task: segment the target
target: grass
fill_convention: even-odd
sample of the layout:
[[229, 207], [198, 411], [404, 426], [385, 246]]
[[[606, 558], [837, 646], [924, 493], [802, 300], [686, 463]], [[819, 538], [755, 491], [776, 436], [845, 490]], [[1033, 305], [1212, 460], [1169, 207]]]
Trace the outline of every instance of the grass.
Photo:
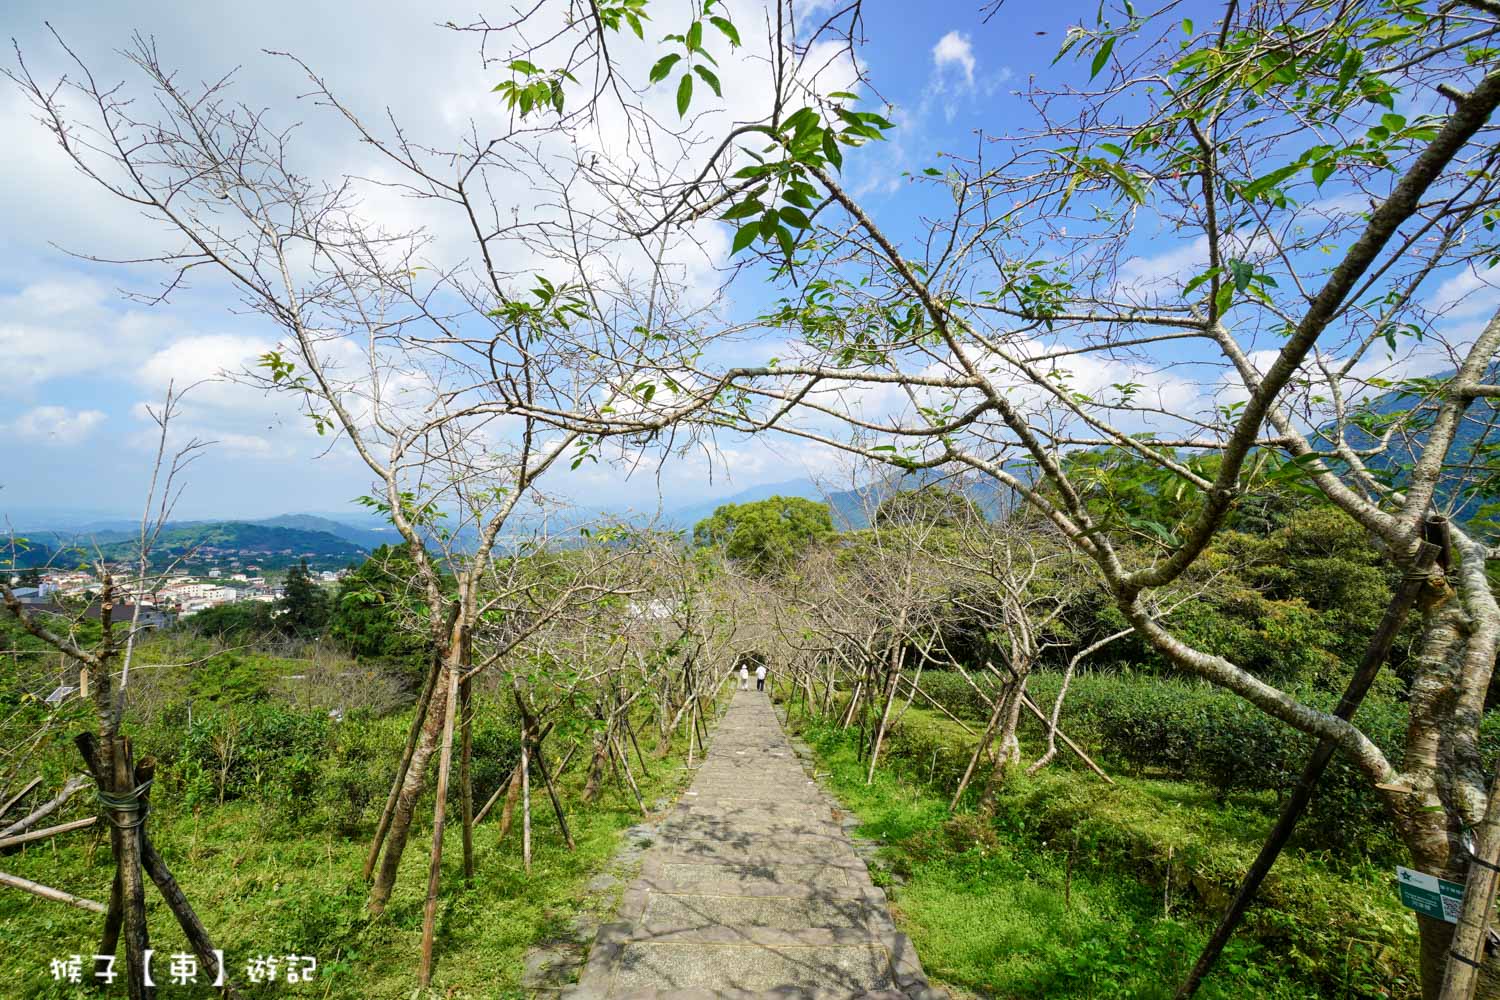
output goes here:
[[[1215, 917], [1269, 826], [1269, 800], [1248, 796], [1220, 802], [1208, 789], [1190, 783], [1118, 778], [1112, 787], [1078, 771], [1050, 770], [1032, 778], [1017, 774], [1000, 798], [994, 822], [984, 824], [971, 812], [949, 817], [943, 783], [926, 784], [932, 742], [950, 737], [946, 720], [912, 710], [892, 738], [891, 756], [868, 787], [852, 734], [812, 722], [805, 730], [839, 795], [861, 820], [861, 833], [878, 840], [897, 924], [912, 937], [929, 975], [959, 992], [1000, 998], [1169, 998], [1199, 952]], [[1198, 996], [1205, 998], [1415, 997], [1415, 931], [1412, 919], [1397, 905], [1386, 872], [1326, 867], [1317, 856], [1295, 851], [1282, 859], [1254, 912]]]
[[[151, 834], [241, 984], [246, 961], [258, 954], [311, 954], [319, 959], [319, 974], [312, 984], [248, 987], [247, 996], [304, 996], [326, 998], [407, 998], [422, 995], [415, 987], [431, 838], [430, 827], [417, 823], [403, 858], [400, 876], [386, 915], [372, 921], [364, 917], [365, 885], [360, 876], [369, 836], [341, 837], [317, 820], [243, 798], [193, 813], [169, 798], [150, 815]], [[577, 796], [584, 768], [575, 765], [566, 779], [564, 800], [578, 850], [567, 852], [543, 789], [533, 789], [534, 858], [529, 876], [521, 869], [519, 817], [505, 842], [498, 841], [498, 811], [476, 830], [474, 887], [463, 886], [461, 841], [452, 811], [445, 845], [435, 973], [427, 996], [453, 998], [519, 996], [524, 954], [533, 944], [558, 936], [580, 909], [612, 906], [615, 900], [584, 889], [590, 878], [607, 866], [623, 831], [642, 820], [633, 797], [610, 786], [593, 806], [582, 806]], [[99, 994], [51, 980], [49, 960], [83, 954], [86, 977], [102, 921], [92, 914], [11, 890], [0, 890], [0, 982], [8, 998], [82, 998]], [[105, 902], [112, 873], [107, 835], [93, 827], [0, 859], [0, 869]], [[171, 953], [187, 950], [179, 928], [153, 888], [148, 886], [148, 911], [159, 984]], [[683, 742], [666, 758], [652, 763], [650, 779], [637, 774], [647, 801], [674, 796], [686, 778], [679, 759]], [[163, 987], [164, 995], [213, 997], [210, 987]], [[384, 772], [394, 761], [371, 764]]]

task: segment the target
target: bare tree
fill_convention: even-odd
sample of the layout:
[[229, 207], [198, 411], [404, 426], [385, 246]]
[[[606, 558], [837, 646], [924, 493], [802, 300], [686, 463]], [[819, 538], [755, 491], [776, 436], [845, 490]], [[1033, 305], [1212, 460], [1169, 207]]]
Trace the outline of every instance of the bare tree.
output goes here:
[[[1478, 487], [1494, 488], [1492, 460], [1463, 444], [1494, 429], [1500, 312], [1485, 324], [1454, 321], [1493, 281], [1490, 229], [1497, 203], [1493, 112], [1500, 99], [1493, 47], [1497, 12], [1489, 0], [1405, 5], [1393, 36], [1390, 8], [1376, 0], [1337, 7], [1272, 1], [1226, 4], [1212, 26], [1122, 7], [1069, 31], [1063, 47], [1081, 70], [1069, 85], [1028, 91], [1029, 128], [980, 138], [970, 155], [944, 154], [924, 176], [950, 211], [915, 228], [879, 219], [840, 177], [846, 153], [887, 133], [890, 121], [852, 96], [811, 93], [781, 68], [809, 55], [818, 34], [857, 26], [857, 16], [803, 32], [778, 5], [771, 83], [783, 97], [768, 115], [709, 140], [690, 182], [635, 193], [643, 231], [714, 216], [737, 227], [736, 247], [781, 281], [786, 297], [760, 319], [768, 334], [788, 343], [774, 364], [701, 371], [698, 418], [739, 432], [774, 429], [906, 469], [957, 468], [981, 471], [1025, 499], [1088, 561], [1134, 631], [1170, 662], [1225, 687], [1296, 730], [1337, 743], [1385, 799], [1417, 867], [1468, 883], [1470, 905], [1450, 964], [1452, 925], [1421, 918], [1424, 992], [1437, 997], [1447, 967], [1470, 990], [1481, 961], [1484, 996], [1500, 981], [1479, 947], [1500, 848], [1500, 796], [1477, 753], [1477, 730], [1500, 636], [1500, 611], [1485, 575], [1490, 543], [1454, 523], [1451, 563], [1431, 573], [1407, 742], [1399, 768], [1355, 722], [1309, 705], [1226, 658], [1195, 648], [1156, 616], [1154, 594], [1187, 574], [1262, 475], [1302, 480], [1363, 527], [1398, 572], [1416, 572], [1429, 514], [1462, 512]], [[1161, 485], [1197, 500], [1178, 524], [1135, 524], [1119, 506], [1096, 502], [1067, 456], [1078, 449], [1114, 449], [1158, 469]], [[902, 405], [871, 413], [861, 403], [872, 389], [892, 390]], [[1152, 264], [1150, 247], [1168, 239], [1178, 256]], [[1125, 553], [1145, 544], [1152, 556], [1140, 563]], [[681, 400], [652, 416], [681, 417]]]

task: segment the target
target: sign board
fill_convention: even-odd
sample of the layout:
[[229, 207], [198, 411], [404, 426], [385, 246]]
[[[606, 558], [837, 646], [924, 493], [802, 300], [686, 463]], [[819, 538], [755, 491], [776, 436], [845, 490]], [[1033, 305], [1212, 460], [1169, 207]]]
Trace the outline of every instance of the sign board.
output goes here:
[[1441, 879], [1425, 873], [1397, 866], [1397, 884], [1399, 897], [1403, 905], [1429, 917], [1452, 923], [1457, 922], [1464, 891], [1464, 884]]

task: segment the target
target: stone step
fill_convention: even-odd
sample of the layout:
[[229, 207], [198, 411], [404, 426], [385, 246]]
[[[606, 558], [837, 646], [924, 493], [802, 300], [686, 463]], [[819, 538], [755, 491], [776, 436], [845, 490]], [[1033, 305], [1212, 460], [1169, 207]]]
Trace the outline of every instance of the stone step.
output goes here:
[[878, 991], [898, 991], [902, 988], [890, 954], [881, 944], [870, 941], [844, 944], [726, 943], [620, 940], [605, 942], [603, 931], [588, 964], [593, 968], [596, 957], [607, 964], [607, 996], [628, 996], [634, 992], [690, 989], [743, 990], [782, 996], [804, 996], [824, 990], [849, 995], [865, 996]]
[[755, 836], [747, 833], [730, 837], [711, 837], [679, 832], [663, 835], [654, 843], [669, 852], [746, 864], [788, 861], [814, 863], [854, 855], [852, 843], [841, 831], [827, 836], [795, 835], [771, 835]]
[[742, 813], [736, 815], [674, 814], [661, 824], [660, 832], [662, 837], [685, 836], [740, 842], [745, 838], [770, 837], [774, 838], [803, 837], [828, 838], [841, 836], [844, 827], [828, 818]]
[[883, 894], [840, 895], [809, 893], [790, 895], [737, 895], [665, 892], [637, 889], [622, 903], [621, 918], [634, 921], [633, 939], [674, 939], [732, 943], [743, 939], [747, 932], [794, 932], [799, 935], [786, 943], [813, 943], [802, 936], [812, 931], [843, 932], [863, 937], [894, 932]]
[[772, 802], [726, 796], [700, 796], [692, 799], [682, 799], [672, 811], [672, 816], [723, 816], [728, 818], [761, 816], [770, 817], [800, 817], [804, 819], [820, 819], [835, 822], [848, 814], [824, 798], [782, 799]]
[[828, 892], [843, 890], [857, 891], [870, 886], [867, 867], [851, 849], [846, 855], [797, 861], [781, 858], [748, 862], [708, 858], [700, 855], [659, 853], [654, 852], [646, 857], [640, 878], [641, 884], [662, 890], [746, 894], [763, 893], [786, 893], [789, 887]]

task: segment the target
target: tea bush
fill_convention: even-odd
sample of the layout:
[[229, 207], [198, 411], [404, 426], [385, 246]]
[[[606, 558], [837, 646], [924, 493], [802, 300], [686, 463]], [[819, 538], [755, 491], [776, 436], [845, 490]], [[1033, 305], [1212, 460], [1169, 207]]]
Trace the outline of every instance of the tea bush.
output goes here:
[[[1089, 673], [1073, 678], [1060, 722], [1066, 733], [1090, 747], [1108, 764], [1134, 774], [1200, 780], [1223, 797], [1236, 792], [1273, 792], [1280, 798], [1291, 790], [1314, 747], [1314, 741], [1264, 713], [1233, 694], [1203, 682], [1120, 673]], [[1340, 755], [1333, 759], [1298, 830], [1301, 840], [1343, 852], [1352, 850], [1383, 856], [1399, 853], [1379, 798], [1353, 764]], [[1406, 705], [1388, 692], [1378, 690], [1367, 697], [1356, 718], [1360, 726], [1398, 766], [1403, 751]], [[932, 672], [923, 674], [921, 688], [960, 718], [984, 721], [988, 707], [963, 677], [955, 672]], [[1048, 712], [1061, 682], [1058, 673], [1033, 674], [1027, 689], [1043, 713]], [[1483, 743], [1487, 759], [1493, 760], [1500, 749], [1500, 722], [1485, 722]], [[1032, 747], [1043, 737], [1043, 727], [1027, 713], [1023, 713], [1022, 732]], [[1298, 695], [1319, 708], [1332, 709], [1335, 699], [1329, 692], [1303, 691]], [[1058, 760], [1066, 767], [1072, 758], [1064, 753]]]

